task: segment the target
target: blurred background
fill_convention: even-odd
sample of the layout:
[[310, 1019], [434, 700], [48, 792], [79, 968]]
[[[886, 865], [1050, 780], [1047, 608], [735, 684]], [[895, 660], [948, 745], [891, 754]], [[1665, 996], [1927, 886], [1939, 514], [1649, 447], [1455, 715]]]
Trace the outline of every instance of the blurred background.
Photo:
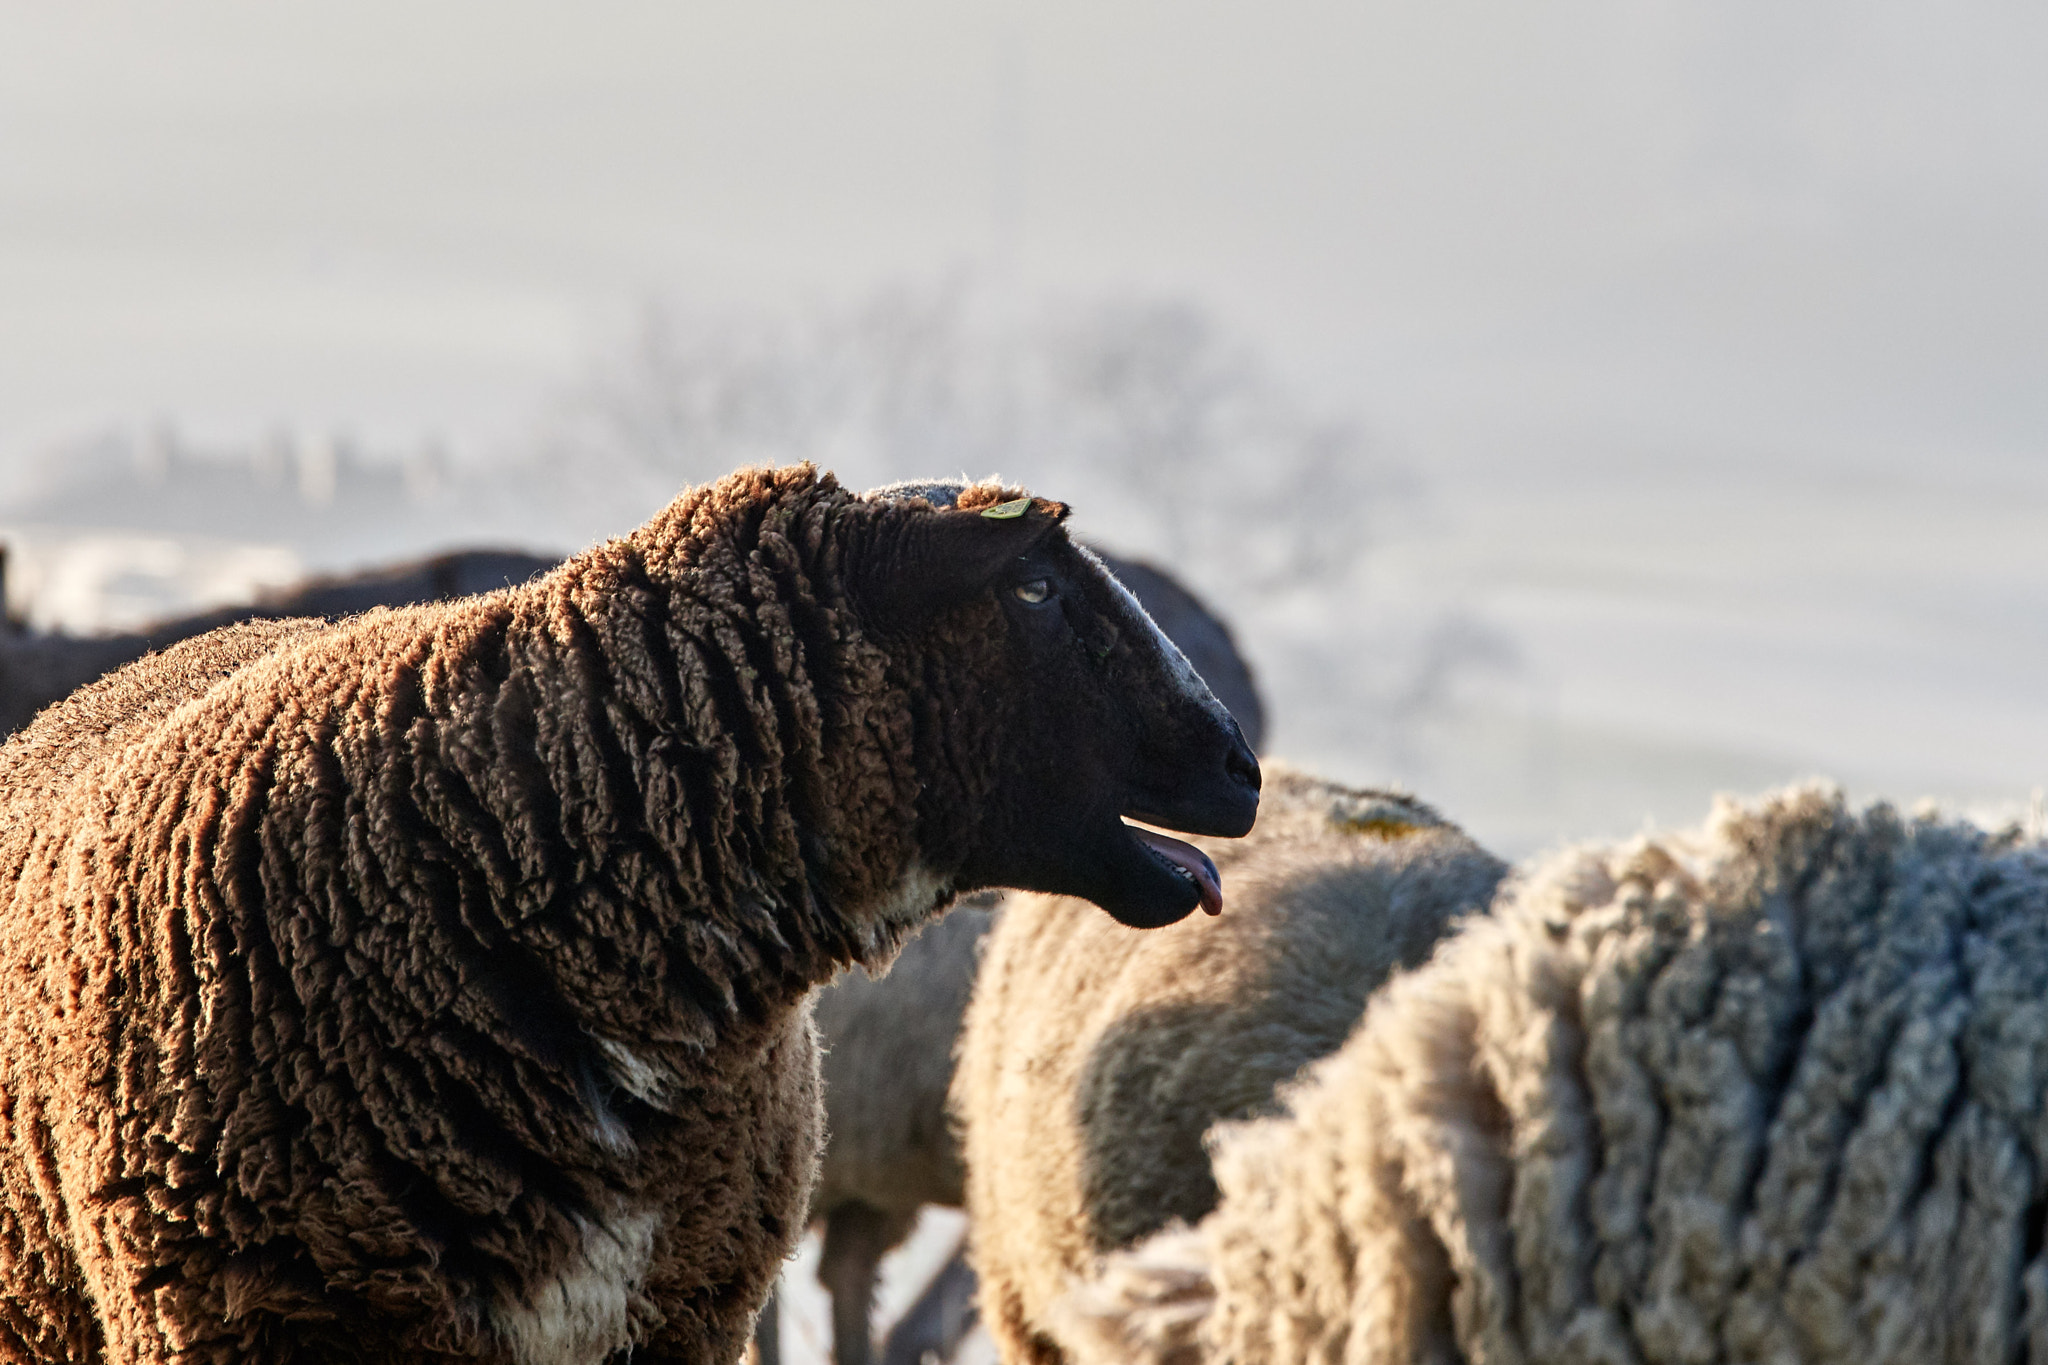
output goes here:
[[328, 572], [464, 545], [565, 551], [639, 522], [681, 487], [749, 460], [815, 458], [859, 485], [912, 474], [999, 472], [1077, 504], [1083, 533], [1172, 569], [1230, 620], [1270, 699], [1273, 750], [1352, 779], [1410, 784], [1506, 853], [1702, 815], [1710, 793], [1823, 772], [1864, 793], [2025, 815], [2048, 767], [2048, 171], [2048, 12], [2018, 4], [1727, 0], [968, 3], [494, 4], [26, 4], [0, 1], [0, 501], [9, 611], [31, 631], [114, 631]]
[[1980, 0], [1387, 0], [618, 3], [64, 4], [0, 0], [0, 519], [15, 637], [120, 632], [329, 574], [463, 546], [564, 552], [640, 522], [682, 487], [748, 461], [815, 458], [858, 486], [911, 475], [998, 472], [1076, 504], [1082, 534], [1171, 569], [1229, 620], [1268, 697], [1270, 750], [1345, 779], [1410, 785], [1504, 854], [1703, 816], [1711, 794], [1824, 773], [1853, 791], [2040, 823], [2048, 731], [2048, 9]]

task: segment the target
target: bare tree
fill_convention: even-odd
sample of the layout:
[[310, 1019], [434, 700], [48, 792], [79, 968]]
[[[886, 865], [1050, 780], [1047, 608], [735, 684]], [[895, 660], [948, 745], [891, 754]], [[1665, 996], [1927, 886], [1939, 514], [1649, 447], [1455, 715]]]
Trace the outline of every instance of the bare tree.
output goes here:
[[956, 281], [930, 290], [893, 289], [849, 308], [788, 315], [691, 313], [668, 304], [647, 309], [630, 345], [599, 368], [568, 405], [550, 450], [585, 467], [623, 471], [666, 487], [711, 476], [746, 459], [812, 457], [863, 480], [993, 467], [1113, 507], [1125, 539], [1212, 587], [1272, 589], [1334, 582], [1348, 575], [1369, 543], [1372, 518], [1411, 485], [1396, 467], [1375, 455], [1354, 424], [1305, 410], [1206, 312], [1183, 302], [1104, 302], [1019, 324], [996, 318], [973, 288]]
[[[1200, 307], [1178, 300], [1108, 300], [1011, 318], [966, 279], [926, 288], [890, 288], [847, 307], [716, 313], [667, 304], [648, 306], [629, 340], [571, 394], [543, 452], [547, 478], [569, 481], [562, 504], [595, 496], [633, 502], [605, 519], [640, 515], [683, 483], [710, 478], [746, 460], [817, 459], [857, 485], [948, 472], [1003, 474], [1058, 493], [1081, 508], [1080, 528], [1123, 552], [1158, 561], [1216, 603], [1237, 625], [1250, 654], [1292, 664], [1303, 676], [1270, 678], [1278, 711], [1341, 682], [1377, 719], [1351, 737], [1408, 767], [1415, 755], [1386, 739], [1386, 716], [1416, 717], [1454, 703], [1463, 674], [1511, 669], [1512, 650], [1482, 624], [1457, 613], [1398, 632], [1397, 658], [1385, 657], [1389, 636], [1360, 604], [1364, 561], [1391, 509], [1416, 497], [1416, 482], [1399, 463], [1384, 457], [1350, 418], [1314, 409], [1269, 373], [1252, 348]], [[1373, 653], [1370, 677], [1349, 662]]]
[[1051, 370], [1049, 419], [1074, 445], [1075, 471], [1115, 485], [1127, 504], [1150, 521], [1152, 538], [1167, 559], [1185, 572], [1220, 559], [1237, 585], [1256, 593], [1306, 586], [1333, 588], [1347, 579], [1370, 544], [1373, 521], [1391, 501], [1413, 492], [1410, 479], [1371, 449], [1355, 423], [1310, 412], [1273, 380], [1245, 347], [1227, 338], [1211, 316], [1183, 302], [1100, 305], [1049, 331], [1040, 351]]

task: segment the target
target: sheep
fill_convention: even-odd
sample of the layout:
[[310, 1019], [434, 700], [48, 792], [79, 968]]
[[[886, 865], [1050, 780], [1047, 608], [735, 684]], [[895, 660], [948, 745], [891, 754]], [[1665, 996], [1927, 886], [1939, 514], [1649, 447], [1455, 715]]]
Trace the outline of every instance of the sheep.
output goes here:
[[825, 1228], [818, 1275], [832, 1297], [834, 1356], [839, 1365], [865, 1365], [876, 1268], [882, 1256], [908, 1235], [923, 1204], [958, 1206], [963, 1202], [963, 1170], [945, 1109], [952, 1077], [952, 1052], [973, 980], [980, 945], [990, 925], [989, 909], [962, 906], [912, 939], [885, 977], [872, 978], [855, 968], [819, 994], [814, 1011], [822, 1046], [827, 1139], [811, 1209]]
[[1135, 926], [1166, 924], [1221, 896], [1200, 851], [1120, 817], [1227, 837], [1252, 823], [1259, 769], [1226, 714], [1100, 564], [1065, 539], [1063, 506], [987, 482], [850, 492], [808, 466], [747, 470], [687, 492], [645, 525], [527, 584], [464, 600], [325, 622], [254, 622], [196, 638], [125, 668], [46, 711], [0, 750], [0, 860], [8, 889], [0, 968], [0, 1359], [123, 1362], [476, 1362], [733, 1361], [804, 1219], [821, 1127], [810, 990], [848, 961], [876, 966], [959, 892], [1003, 883], [1081, 894]]
[[[871, 1350], [869, 1322], [878, 1263], [910, 1233], [924, 1203], [958, 1207], [964, 1202], [964, 1174], [946, 1107], [957, 1037], [989, 918], [962, 907], [910, 941], [884, 977], [872, 978], [855, 968], [821, 991], [814, 1010], [822, 1047], [827, 1134], [811, 1218], [825, 1227], [818, 1274], [832, 1301], [834, 1358], [838, 1365], [865, 1365]], [[1251, 673], [1223, 622], [1173, 577], [1154, 567], [1097, 550], [1097, 554], [1224, 703], [1255, 752], [1263, 739], [1264, 709]], [[918, 1362], [928, 1349], [945, 1358], [971, 1323], [975, 1276], [958, 1252], [884, 1343], [884, 1358]], [[772, 1298], [756, 1325], [760, 1365], [780, 1365], [776, 1303]], [[997, 903], [992, 892], [979, 910]]]
[[1565, 852], [1517, 879], [1495, 910], [1374, 1001], [1356, 1035], [1289, 1095], [1288, 1114], [1219, 1132], [1213, 1146], [1222, 1202], [1204, 1222], [1116, 1256], [1059, 1314], [1080, 1361], [1391, 1362], [2003, 1362], [2048, 1360], [2048, 1259], [2042, 1248], [2048, 1191], [2048, 845], [1877, 805], [1855, 813], [1833, 789], [1808, 785], [1747, 804], [1723, 800], [1701, 831]]
[[1420, 801], [1383, 792], [1355, 791], [1292, 769], [1269, 768], [1260, 824], [1249, 840], [1213, 852], [1233, 888], [1231, 913], [1145, 936], [1098, 932], [1084, 906], [1065, 898], [1012, 896], [989, 939], [962, 1036], [953, 1100], [963, 1131], [972, 1258], [981, 1282], [980, 1312], [1006, 1362], [1058, 1362], [1065, 1358], [1050, 1314], [1068, 1286], [1104, 1252], [1133, 1243], [1174, 1219], [1199, 1219], [1217, 1199], [1201, 1141], [1213, 1123], [1266, 1111], [1280, 1082], [1344, 1042], [1371, 992], [1391, 971], [1420, 962], [1456, 915], [1484, 907], [1506, 867]]
[[[528, 579], [560, 562], [556, 559], [503, 550], [461, 551], [338, 577], [317, 578], [288, 592], [264, 594], [253, 603], [160, 622], [143, 631], [105, 636], [73, 637], [0, 629], [0, 737], [19, 729], [44, 707], [100, 676], [147, 653], [240, 620], [353, 614], [378, 606], [401, 606], [471, 595]], [[6, 556], [0, 547], [0, 576], [4, 576]]]

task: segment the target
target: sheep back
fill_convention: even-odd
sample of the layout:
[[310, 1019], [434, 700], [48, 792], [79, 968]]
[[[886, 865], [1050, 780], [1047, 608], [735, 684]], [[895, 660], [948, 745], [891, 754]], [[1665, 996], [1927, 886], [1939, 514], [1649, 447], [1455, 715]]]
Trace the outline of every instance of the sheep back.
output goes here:
[[143, 656], [204, 633], [249, 619], [329, 617], [363, 612], [380, 605], [395, 607], [472, 595], [521, 582], [555, 565], [557, 559], [504, 550], [469, 550], [336, 577], [315, 578], [289, 591], [264, 594], [256, 602], [159, 622], [139, 632], [81, 637], [0, 629], [0, 736], [22, 729], [41, 709], [67, 696], [77, 688]]
[[[1996, 1362], [2048, 1360], [2048, 1261], [2042, 1254], [2044, 1188], [2048, 1190], [2048, 851], [2019, 837], [1872, 808], [1853, 815], [1832, 790], [1802, 789], [1746, 806], [1722, 803], [1703, 832], [1569, 852], [1540, 867], [1424, 967], [1389, 986], [1348, 1044], [1291, 1092], [1288, 1116], [1225, 1129], [1215, 1139], [1221, 1205], [1199, 1230], [1124, 1258], [1062, 1316], [1091, 1360], [1614, 1362]], [[1204, 1262], [1207, 1289], [1188, 1288], [1189, 1262]]]
[[[814, 895], [779, 901], [778, 878], [809, 886], [795, 828], [775, 799], [783, 765], [818, 761], [818, 713], [806, 678], [785, 666], [745, 699], [758, 723], [738, 735], [704, 723], [706, 780], [696, 787], [659, 767], [679, 737], [636, 730], [631, 701], [713, 717], [684, 627], [719, 641], [727, 605], [684, 603], [663, 620], [647, 583], [625, 573], [648, 536], [598, 547], [541, 585], [347, 620], [246, 623], [145, 658], [45, 712], [0, 750], [0, 862], [9, 883], [0, 1004], [0, 1359], [380, 1360], [496, 1356], [526, 1364], [586, 1357], [634, 1339], [654, 1358], [732, 1359], [803, 1220], [822, 1132], [815, 1039], [802, 993], [834, 965], [902, 934], [832, 918]], [[679, 499], [655, 533], [744, 504], [757, 475]], [[828, 757], [811, 781], [886, 821], [898, 814], [861, 774], [832, 771]], [[840, 674], [834, 695], [854, 709], [862, 695]], [[696, 830], [677, 850], [654, 842], [670, 831]]]
[[1085, 904], [1055, 897], [1012, 896], [989, 939], [962, 1038], [953, 1102], [963, 1127], [975, 1267], [982, 1280], [982, 1309], [1006, 1360], [1061, 1358], [1044, 1325], [1048, 1309], [1100, 1254], [1153, 1232], [1171, 1218], [1199, 1219], [1216, 1201], [1202, 1138], [1214, 1121], [1264, 1112], [1280, 1082], [1343, 1042], [1373, 989], [1394, 969], [1421, 961], [1454, 914], [1484, 905], [1505, 868], [1424, 805], [1403, 797], [1349, 790], [1284, 768], [1270, 767], [1260, 821], [1248, 840], [1204, 844], [1224, 876], [1224, 913], [1148, 934], [1107, 926]]

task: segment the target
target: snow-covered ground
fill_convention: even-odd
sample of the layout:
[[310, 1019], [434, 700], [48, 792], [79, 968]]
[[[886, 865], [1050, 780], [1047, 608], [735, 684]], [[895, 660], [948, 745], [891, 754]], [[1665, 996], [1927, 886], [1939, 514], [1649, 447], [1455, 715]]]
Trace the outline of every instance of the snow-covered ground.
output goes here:
[[[927, 1207], [911, 1237], [882, 1263], [873, 1320], [878, 1337], [886, 1333], [961, 1243], [965, 1233], [965, 1215], [956, 1210]], [[785, 1359], [793, 1365], [830, 1359], [830, 1301], [815, 1279], [820, 1239], [814, 1234], [807, 1237], [786, 1270], [781, 1291], [781, 1341]], [[963, 1342], [952, 1365], [995, 1365], [994, 1344], [978, 1326]]]

